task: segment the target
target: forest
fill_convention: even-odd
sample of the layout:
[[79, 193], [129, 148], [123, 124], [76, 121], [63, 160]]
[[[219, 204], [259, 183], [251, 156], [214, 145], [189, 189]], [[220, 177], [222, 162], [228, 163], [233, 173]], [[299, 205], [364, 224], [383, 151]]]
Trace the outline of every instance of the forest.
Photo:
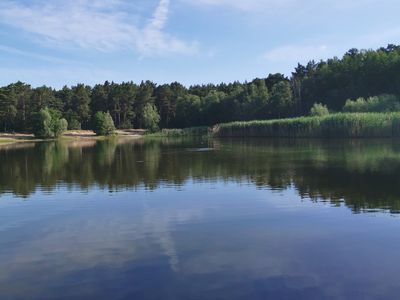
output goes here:
[[342, 56], [320, 61], [310, 61], [306, 65], [298, 64], [289, 78], [279, 73], [269, 75], [265, 78], [257, 78], [249, 82], [239, 82], [185, 86], [177, 82], [160, 85], [150, 81], [143, 81], [139, 84], [131, 82], [116, 83], [107, 81], [92, 87], [82, 84], [57, 90], [47, 86], [33, 87], [26, 83], [18, 82], [0, 88], [0, 130], [7, 132], [32, 132], [32, 121], [37, 113], [46, 108], [56, 111], [67, 121], [69, 129], [92, 129], [94, 125], [94, 118], [97, 112], [109, 112], [117, 128], [143, 128], [155, 131], [161, 128], [180, 128], [200, 126], [211, 126], [215, 124], [235, 121], [266, 120], [306, 116], [317, 103], [332, 112], [351, 111], [362, 105], [361, 112], [376, 107], [381, 111], [385, 111], [375, 96], [386, 95], [384, 100], [389, 103], [391, 111], [400, 109], [398, 104], [400, 93], [400, 45], [389, 45], [375, 50], [365, 50], [351, 49]]

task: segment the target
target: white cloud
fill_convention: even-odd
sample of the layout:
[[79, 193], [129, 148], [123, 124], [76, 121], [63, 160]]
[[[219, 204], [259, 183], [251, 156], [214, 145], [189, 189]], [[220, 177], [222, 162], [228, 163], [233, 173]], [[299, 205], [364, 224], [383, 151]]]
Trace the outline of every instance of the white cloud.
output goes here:
[[357, 10], [371, 4], [383, 6], [393, 4], [398, 5], [398, 0], [354, 0], [350, 2], [347, 0], [306, 0], [308, 1], [300, 0], [180, 0], [188, 3], [200, 6], [223, 6], [247, 12], [262, 12], [263, 14], [267, 12], [274, 13], [278, 12], [280, 14], [293, 13], [297, 13], [300, 11], [318, 11], [331, 9], [345, 11], [356, 9]]
[[233, 0], [235, 1], [229, 0], [182, 0], [189, 3], [194, 5], [217, 6], [224, 6], [229, 7], [243, 11], [251, 12], [258, 11], [262, 10], [262, 11], [275, 9], [277, 8], [286, 6], [290, 4], [298, 2], [298, 0], [278, 0], [280, 1], [272, 0]]
[[398, 44], [400, 41], [400, 27], [393, 27], [386, 30], [384, 30], [374, 31], [360, 37], [359, 39], [359, 43], [363, 45], [371, 45], [372, 47], [376, 47], [385, 46], [386, 44], [393, 43]]
[[164, 28], [168, 18], [170, 0], [161, 0], [159, 4], [154, 13], [152, 18], [145, 28], [140, 32], [140, 37], [137, 41], [137, 47], [140, 53], [145, 55], [152, 54], [159, 54], [167, 52], [186, 53], [190, 53], [192, 54], [197, 52], [197, 43], [188, 44], [178, 39], [163, 32], [163, 28]]
[[310, 45], [302, 44], [291, 44], [279, 46], [271, 49], [265, 52], [259, 56], [259, 63], [265, 66], [268, 70], [268, 72], [273, 73], [277, 72], [290, 75], [294, 68], [298, 63], [305, 64], [312, 60], [317, 62], [322, 59], [332, 58], [336, 55], [342, 55], [344, 52], [340, 48], [329, 45], [315, 43]]
[[197, 50], [197, 43], [187, 43], [165, 32], [165, 26], [168, 19], [169, 9], [169, 0], [160, 0], [158, 5], [152, 17], [143, 28], [137, 25], [137, 15], [127, 13], [124, 9], [127, 4], [126, 0], [60, 0], [45, 2], [39, 0], [29, 4], [23, 4], [22, 2], [6, 1], [0, 4], [0, 22], [35, 35], [36, 39], [47, 45], [62, 47], [77, 47], [107, 51], [112, 51], [122, 49], [135, 49], [141, 56], [169, 54], [173, 53], [184, 54], [194, 54]]
[[379, 47], [392, 43], [397, 44], [400, 39], [400, 27], [384, 30], [376, 31], [350, 39], [348, 38], [335, 39], [334, 43], [325, 44], [317, 41], [313, 44], [289, 44], [276, 47], [267, 51], [261, 55], [261, 59], [266, 62], [277, 64], [289, 64], [294, 67], [298, 63], [306, 63], [311, 60], [320, 61], [318, 60], [331, 58], [335, 56], [341, 57], [346, 51], [352, 48], [365, 49], [376, 49]]
[[295, 63], [300, 62], [304, 63], [312, 59], [316, 60], [323, 59], [329, 57], [332, 53], [331, 49], [325, 45], [314, 46], [312, 45], [287, 45], [275, 48], [268, 51], [261, 56], [265, 61], [277, 63], [284, 62], [290, 62]]
[[66, 59], [62, 59], [60, 58], [47, 55], [43, 55], [27, 51], [21, 50], [16, 48], [3, 45], [0, 45], [0, 52], [4, 52], [21, 56], [23, 56], [31, 58], [49, 62], [51, 63], [66, 64], [77, 64], [81, 65], [83, 63], [82, 62]]
[[262, 1], [254, 0], [238, 0], [234, 1], [228, 0], [200, 0], [194, 1], [188, 0], [186, 1], [193, 2], [193, 4], [203, 5], [220, 6], [228, 6], [242, 10], [252, 10], [261, 6], [262, 5]]
[[41, 67], [17, 67], [13, 66], [9, 67], [0, 66], [0, 85], [3, 86], [19, 81], [26, 82], [35, 87], [51, 83], [52, 88], [61, 88], [65, 85], [71, 86], [79, 83], [83, 83], [93, 85], [106, 80], [113, 80], [117, 82], [127, 81], [132, 79], [131, 74], [125, 72], [112, 70], [94, 66], [81, 66], [77, 64], [73, 65], [69, 64], [61, 67], [58, 65], [49, 67], [45, 65]]

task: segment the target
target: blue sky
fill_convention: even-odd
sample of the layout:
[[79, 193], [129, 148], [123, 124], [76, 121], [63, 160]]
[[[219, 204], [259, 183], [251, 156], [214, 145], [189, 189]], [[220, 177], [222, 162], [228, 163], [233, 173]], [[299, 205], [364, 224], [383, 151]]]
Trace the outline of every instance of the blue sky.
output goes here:
[[320, 59], [341, 55], [350, 48], [376, 48], [391, 43], [400, 44], [400, 24], [398, 20], [399, 0], [279, 0], [69, 0], [0, 0], [0, 86], [19, 80], [38, 86], [46, 84], [57, 88], [78, 83], [95, 84], [106, 80], [119, 82], [132, 80], [136, 82], [149, 79], [159, 84], [178, 81], [186, 85], [198, 83], [213, 83], [250, 80], [257, 77], [265, 77], [270, 73], [281, 72], [288, 75], [298, 62], [306, 63], [309, 59]]

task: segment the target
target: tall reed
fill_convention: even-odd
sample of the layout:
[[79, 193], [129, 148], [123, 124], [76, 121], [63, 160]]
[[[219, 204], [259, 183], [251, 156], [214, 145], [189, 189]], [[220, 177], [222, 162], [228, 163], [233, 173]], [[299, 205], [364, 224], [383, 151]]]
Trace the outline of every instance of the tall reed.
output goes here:
[[288, 119], [267, 120], [243, 122], [235, 122], [215, 125], [212, 131], [214, 136], [219, 137], [242, 137], [246, 136], [259, 137], [291, 137], [295, 138], [300, 137], [351, 138], [376, 137], [400, 137], [400, 112], [394, 112], [392, 113], [340, 113], [323, 116], [305, 117], [292, 118]]
[[160, 131], [155, 133], [149, 134], [148, 135], [148, 136], [157, 137], [172, 137], [193, 136], [204, 136], [209, 134], [209, 128], [207, 127], [188, 127], [190, 128], [176, 129], [163, 129]]

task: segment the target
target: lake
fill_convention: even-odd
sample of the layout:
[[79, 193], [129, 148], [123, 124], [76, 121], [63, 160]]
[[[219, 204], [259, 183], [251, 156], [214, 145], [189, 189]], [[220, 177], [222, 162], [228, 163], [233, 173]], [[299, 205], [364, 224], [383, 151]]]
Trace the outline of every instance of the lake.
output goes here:
[[400, 214], [400, 140], [340, 140], [202, 139], [118, 139], [98, 142], [92, 140], [39, 143], [22, 143], [0, 146], [0, 300], [37, 299], [347, 299], [396, 299], [400, 293]]

